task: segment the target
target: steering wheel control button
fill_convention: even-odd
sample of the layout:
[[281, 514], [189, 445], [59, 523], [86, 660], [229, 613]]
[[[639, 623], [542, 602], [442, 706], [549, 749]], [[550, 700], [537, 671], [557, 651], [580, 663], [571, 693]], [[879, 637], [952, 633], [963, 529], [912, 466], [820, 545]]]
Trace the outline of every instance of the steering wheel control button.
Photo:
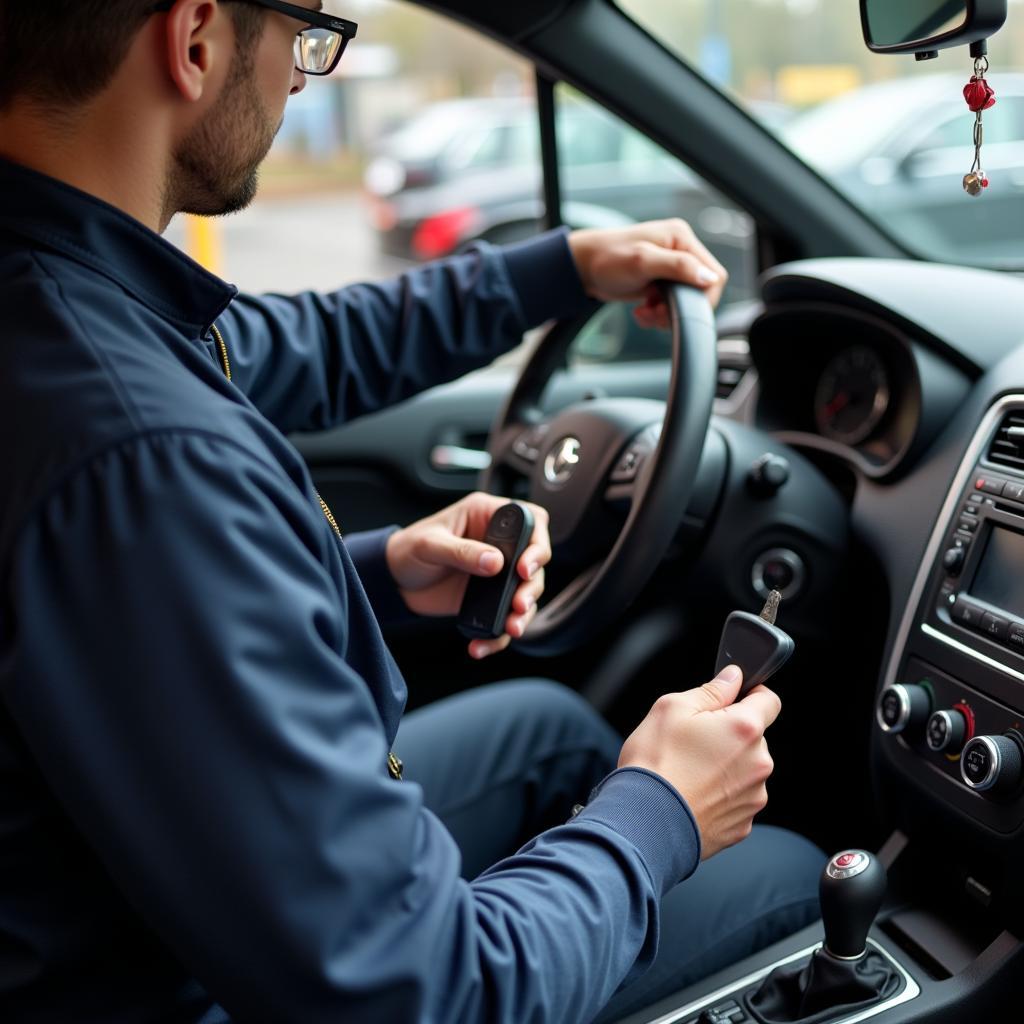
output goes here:
[[958, 710], [938, 710], [933, 713], [928, 720], [926, 728], [926, 742], [929, 748], [936, 753], [959, 754], [967, 737], [968, 723], [964, 714]]
[[1001, 641], [1007, 639], [1009, 625], [1008, 620], [990, 613], [986, 613], [982, 616], [981, 625], [981, 631], [993, 639]]
[[642, 459], [641, 449], [634, 445], [629, 448], [622, 456], [614, 469], [610, 479], [614, 483], [628, 482], [635, 479]]
[[1017, 741], [1009, 735], [997, 736], [977, 736], [968, 741], [963, 751], [960, 764], [961, 776], [968, 787], [979, 792], [989, 792], [995, 795], [1005, 795], [1015, 790], [1020, 785], [1022, 770], [1022, 754]]
[[529, 462], [536, 462], [540, 455], [540, 447], [549, 428], [549, 424], [541, 424], [523, 433], [513, 444], [513, 450], [515, 454]]
[[565, 437], [554, 445], [550, 450], [545, 460], [544, 467], [544, 476], [548, 484], [554, 487], [561, 487], [570, 479], [579, 463], [581, 454], [581, 443], [576, 437]]
[[895, 734], [906, 732], [910, 734], [919, 732], [924, 726], [931, 712], [931, 695], [922, 685], [897, 683], [885, 688], [880, 695], [876, 711], [876, 719], [881, 729], [885, 732]]
[[769, 497], [778, 492], [789, 480], [791, 471], [789, 462], [784, 458], [773, 453], [766, 453], [758, 458], [752, 465], [748, 473], [747, 482], [751, 492], [758, 496]]
[[759, 597], [766, 600], [773, 591], [778, 591], [783, 599], [792, 600], [802, 592], [806, 579], [806, 566], [800, 555], [790, 549], [774, 548], [766, 551], [758, 557], [752, 568], [751, 577], [752, 586]]
[[943, 566], [949, 576], [958, 576], [964, 564], [965, 556], [965, 552], [963, 547], [952, 547], [946, 551], [943, 557]]

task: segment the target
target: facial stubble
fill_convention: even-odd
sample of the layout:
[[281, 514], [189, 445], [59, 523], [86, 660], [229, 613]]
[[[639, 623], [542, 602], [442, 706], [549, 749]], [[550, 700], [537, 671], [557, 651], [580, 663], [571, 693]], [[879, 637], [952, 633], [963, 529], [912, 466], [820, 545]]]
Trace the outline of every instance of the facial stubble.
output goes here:
[[242, 210], [252, 202], [258, 190], [259, 167], [266, 156], [280, 127], [268, 114], [258, 91], [255, 72], [255, 46], [248, 52], [237, 52], [220, 100], [190, 132], [174, 154], [174, 165], [166, 194], [171, 213], [182, 212], [208, 216], [224, 215]]

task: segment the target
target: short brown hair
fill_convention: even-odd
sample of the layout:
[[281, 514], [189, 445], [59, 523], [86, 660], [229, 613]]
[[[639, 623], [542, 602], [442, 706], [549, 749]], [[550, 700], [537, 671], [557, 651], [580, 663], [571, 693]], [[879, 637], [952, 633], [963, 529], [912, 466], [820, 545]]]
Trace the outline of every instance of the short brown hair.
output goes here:
[[[71, 106], [87, 101], [104, 89], [123, 62], [134, 37], [156, 6], [151, 0], [0, 0], [0, 109], [6, 108], [20, 95], [54, 106]], [[242, 3], [230, 3], [240, 47], [249, 47], [257, 42], [263, 27], [262, 9]]]

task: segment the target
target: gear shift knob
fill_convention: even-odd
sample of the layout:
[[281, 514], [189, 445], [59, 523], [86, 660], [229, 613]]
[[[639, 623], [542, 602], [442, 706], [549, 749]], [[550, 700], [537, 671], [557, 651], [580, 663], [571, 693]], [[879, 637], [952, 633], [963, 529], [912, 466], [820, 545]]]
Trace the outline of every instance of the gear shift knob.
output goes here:
[[834, 956], [843, 959], [857, 959], [865, 952], [867, 935], [880, 907], [886, 891], [887, 881], [885, 869], [875, 856], [862, 850], [851, 849], [841, 852], [832, 857], [826, 866], [819, 883], [820, 906], [825, 934], [825, 950]]

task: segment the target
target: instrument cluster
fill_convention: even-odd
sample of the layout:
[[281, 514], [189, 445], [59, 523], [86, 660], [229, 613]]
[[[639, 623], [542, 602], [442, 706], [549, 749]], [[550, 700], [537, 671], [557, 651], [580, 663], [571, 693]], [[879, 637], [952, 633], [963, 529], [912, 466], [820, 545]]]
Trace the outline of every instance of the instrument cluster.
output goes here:
[[823, 309], [810, 303], [771, 309], [751, 326], [750, 351], [761, 382], [755, 417], [757, 425], [771, 431], [785, 443], [829, 453], [857, 467], [868, 476], [882, 477], [894, 472], [913, 444], [920, 418], [921, 402], [920, 376], [914, 344], [889, 324], [856, 310]]

